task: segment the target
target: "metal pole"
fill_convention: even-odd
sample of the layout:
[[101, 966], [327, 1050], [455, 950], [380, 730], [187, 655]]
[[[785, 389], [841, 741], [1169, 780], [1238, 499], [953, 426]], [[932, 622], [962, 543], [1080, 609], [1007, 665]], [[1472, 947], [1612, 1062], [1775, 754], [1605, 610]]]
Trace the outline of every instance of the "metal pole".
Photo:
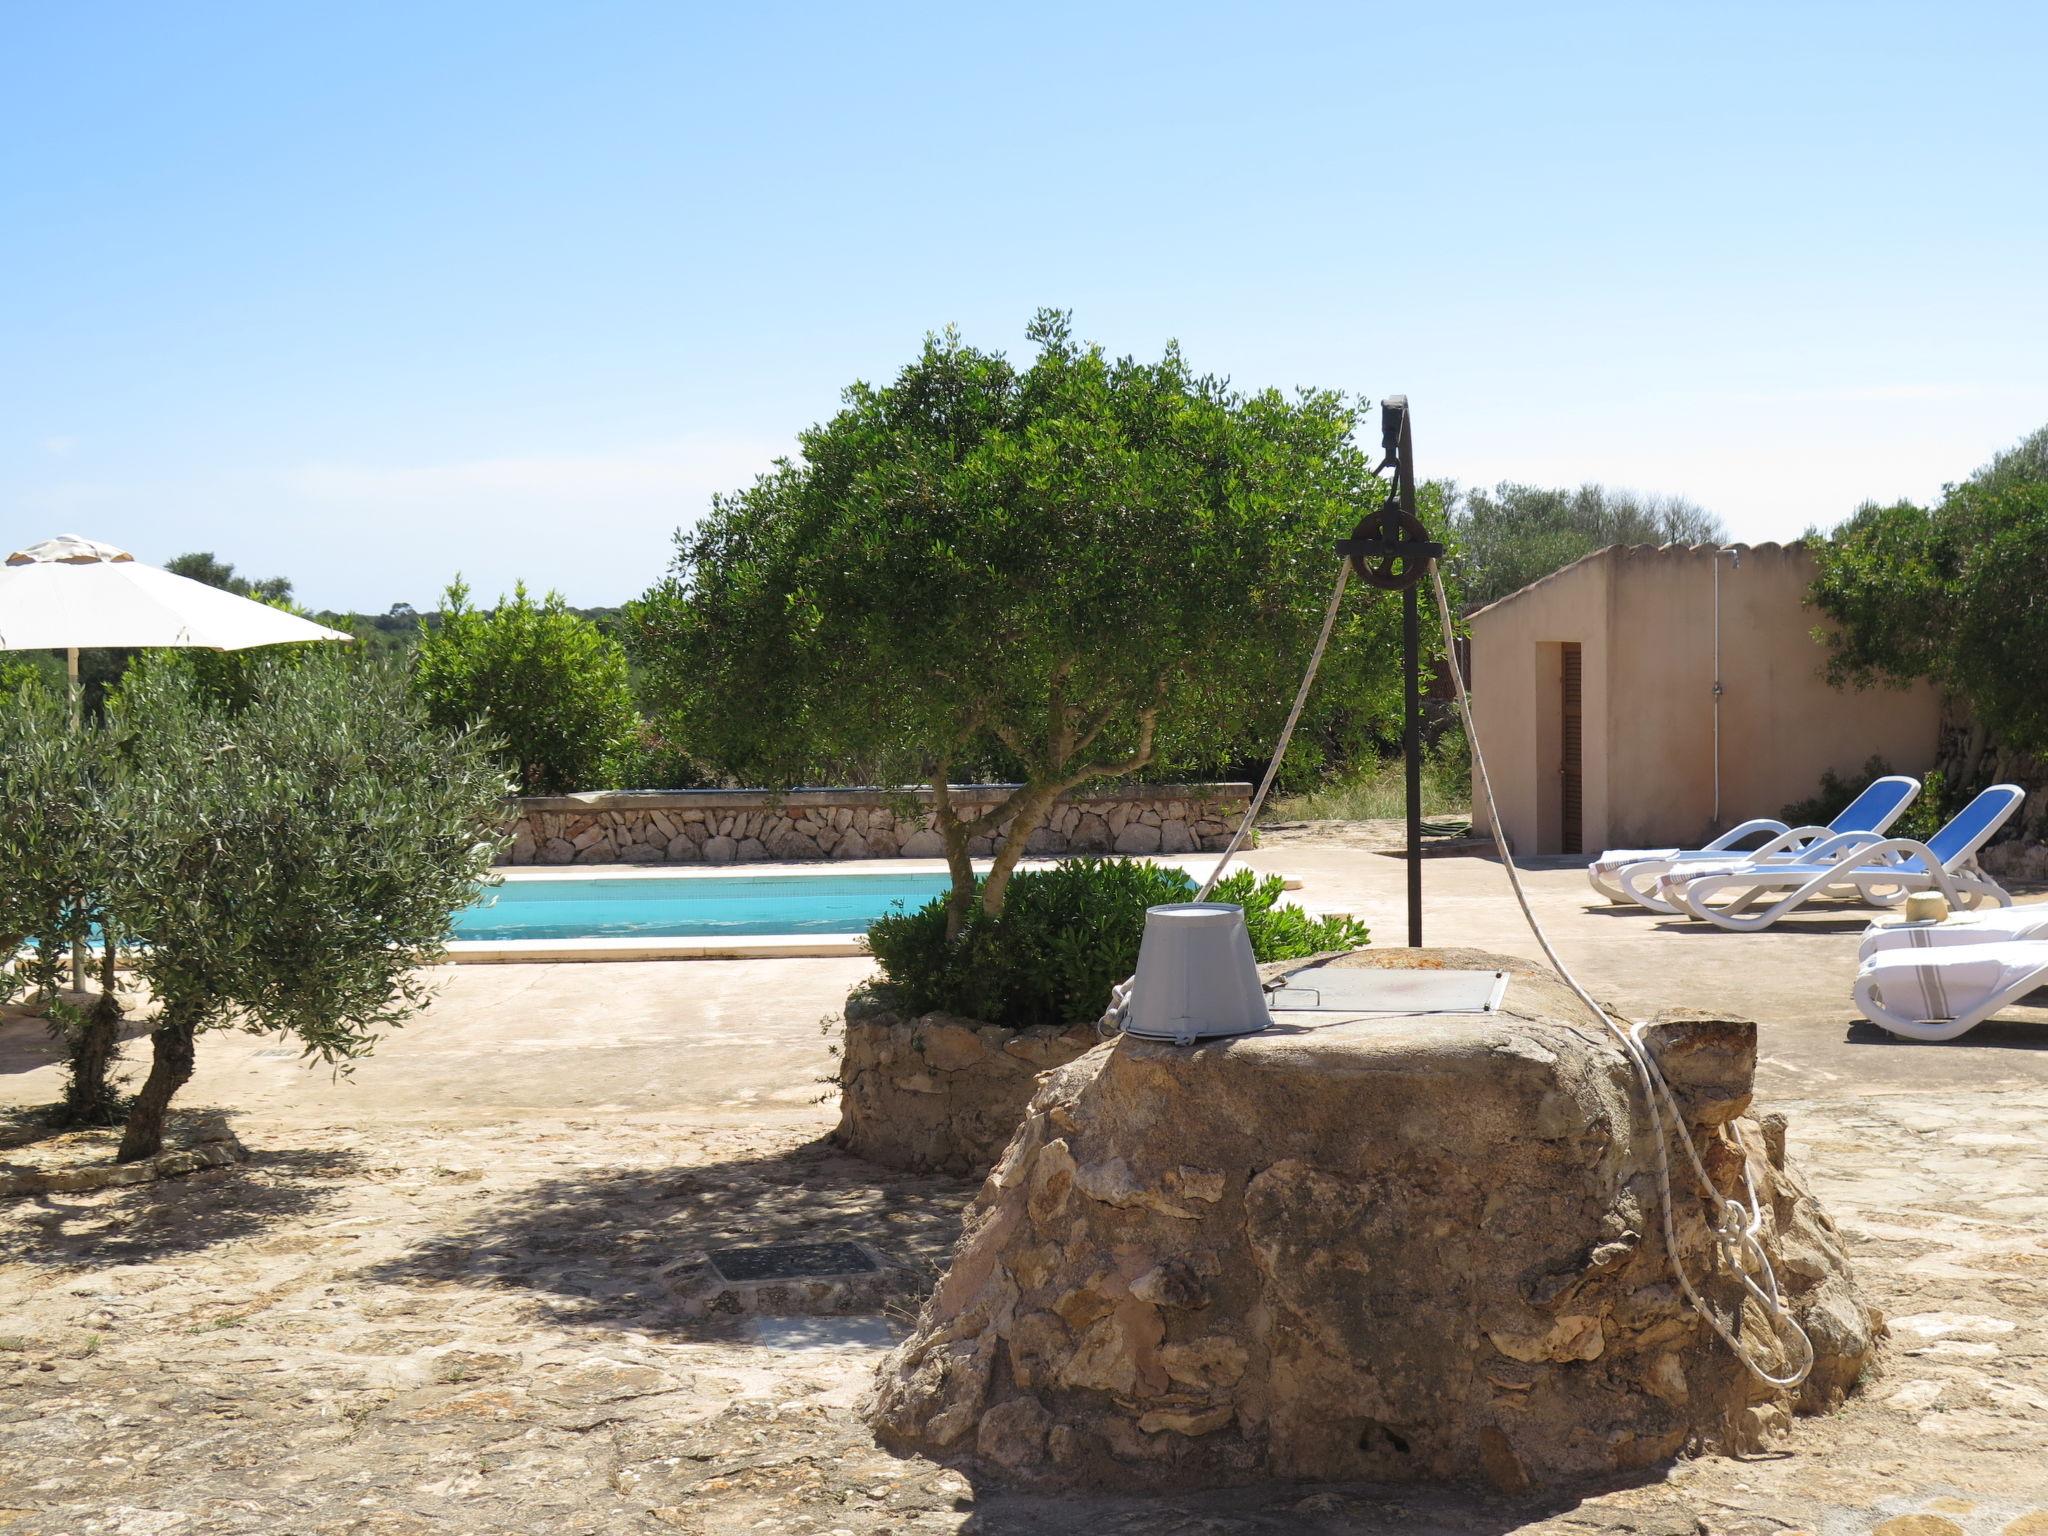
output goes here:
[[1382, 448], [1386, 456], [1379, 473], [1391, 466], [1395, 472], [1391, 491], [1380, 507], [1361, 518], [1351, 537], [1336, 544], [1360, 580], [1381, 591], [1403, 590], [1403, 736], [1407, 846], [1408, 944], [1422, 946], [1420, 656], [1419, 584], [1426, 577], [1430, 562], [1443, 556], [1443, 546], [1431, 540], [1416, 514], [1416, 486], [1408, 402], [1405, 396], [1389, 395], [1381, 403]]
[[1421, 784], [1420, 700], [1419, 695], [1419, 611], [1417, 587], [1411, 585], [1403, 593], [1404, 731], [1407, 855], [1408, 944], [1418, 948], [1422, 946]]
[[[82, 731], [82, 687], [80, 677], [79, 648], [71, 647], [67, 649], [67, 673], [71, 731], [76, 734]], [[86, 950], [83, 943], [74, 941], [71, 952], [72, 988], [75, 993], [86, 989]]]

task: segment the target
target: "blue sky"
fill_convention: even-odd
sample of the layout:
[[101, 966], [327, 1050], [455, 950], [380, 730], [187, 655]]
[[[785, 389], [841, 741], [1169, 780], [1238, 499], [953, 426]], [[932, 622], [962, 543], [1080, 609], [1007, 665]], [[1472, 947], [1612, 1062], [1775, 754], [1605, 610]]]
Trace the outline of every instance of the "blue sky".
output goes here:
[[0, 0], [0, 536], [10, 547], [62, 530], [122, 542], [147, 559], [207, 547], [252, 573], [285, 572], [317, 606], [427, 605], [458, 567], [486, 595], [521, 577], [584, 604], [621, 601], [660, 574], [672, 531], [787, 448], [850, 379], [888, 376], [939, 326], [1012, 349], [1038, 305], [1071, 307], [1082, 335], [1143, 354], [1178, 336], [1194, 362], [1242, 382], [1411, 395], [1422, 472], [1469, 481], [1605, 482], [1693, 496], [1749, 539], [1793, 536], [1872, 497], [1927, 496], [2048, 418], [2047, 8], [2020, 6], [902, 6], [37, 4]]

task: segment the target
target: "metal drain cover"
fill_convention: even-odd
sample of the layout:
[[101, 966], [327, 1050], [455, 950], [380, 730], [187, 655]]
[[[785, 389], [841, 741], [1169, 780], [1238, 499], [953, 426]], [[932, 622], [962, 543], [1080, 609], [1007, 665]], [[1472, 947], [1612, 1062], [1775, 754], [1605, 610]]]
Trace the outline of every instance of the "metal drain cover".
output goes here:
[[810, 1244], [785, 1244], [711, 1250], [707, 1256], [720, 1278], [728, 1282], [786, 1280], [873, 1274], [880, 1268], [863, 1247], [849, 1241]]

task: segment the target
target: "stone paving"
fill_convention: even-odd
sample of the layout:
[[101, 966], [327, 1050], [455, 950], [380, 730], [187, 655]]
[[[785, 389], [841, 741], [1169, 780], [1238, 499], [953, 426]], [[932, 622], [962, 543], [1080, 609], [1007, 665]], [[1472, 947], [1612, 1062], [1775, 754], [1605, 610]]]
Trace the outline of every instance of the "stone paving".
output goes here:
[[[1950, 1046], [1891, 1046], [1851, 1025], [1843, 1001], [1856, 922], [1825, 914], [1780, 936], [1707, 935], [1587, 910], [1575, 871], [1536, 873], [1538, 903], [1590, 980], [1625, 1004], [1749, 1005], [1766, 1024], [1760, 1107], [1788, 1112], [1795, 1146], [1893, 1327], [1880, 1367], [1839, 1415], [1800, 1422], [1782, 1446], [1747, 1459], [1702, 1458], [1625, 1484], [1508, 1498], [1476, 1490], [1301, 1486], [1151, 1498], [1028, 1496], [876, 1450], [851, 1410], [902, 1319], [689, 1319], [658, 1273], [678, 1255], [729, 1242], [856, 1238], [935, 1273], [973, 1186], [873, 1169], [824, 1146], [829, 1041], [818, 1023], [862, 966], [834, 960], [478, 968], [449, 973], [437, 1006], [338, 1086], [246, 1036], [205, 1040], [192, 1102], [230, 1107], [251, 1161], [138, 1188], [39, 1195], [0, 1205], [0, 1533], [62, 1533], [741, 1532], [892, 1533], [1612, 1532], [2048, 1536], [2048, 1044], [2048, 1012], [2032, 1009]], [[1306, 878], [1304, 896], [1360, 911], [1391, 935], [1400, 866], [1349, 850], [1285, 847], [1259, 857]], [[1432, 919], [1466, 943], [1527, 952], [1491, 894], [1500, 873], [1479, 859], [1432, 863]], [[56, 1086], [39, 1025], [0, 1024], [0, 1103], [45, 1102]]]

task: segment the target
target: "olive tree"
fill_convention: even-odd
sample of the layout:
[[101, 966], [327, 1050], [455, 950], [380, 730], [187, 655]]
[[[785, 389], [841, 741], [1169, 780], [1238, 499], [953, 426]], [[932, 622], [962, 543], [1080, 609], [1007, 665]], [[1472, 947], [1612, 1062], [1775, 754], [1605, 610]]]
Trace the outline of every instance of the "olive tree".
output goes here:
[[1681, 497], [1646, 495], [1590, 483], [1571, 490], [1507, 482], [1488, 490], [1441, 487], [1450, 502], [1455, 551], [1450, 563], [1459, 573], [1466, 601], [1475, 606], [1493, 602], [1601, 548], [1616, 544], [1719, 543], [1728, 537], [1719, 517]]
[[[1382, 494], [1353, 435], [1356, 405], [1328, 391], [1244, 393], [1191, 369], [1176, 346], [1150, 363], [1075, 342], [1066, 314], [1042, 311], [1029, 331], [1037, 356], [1025, 367], [942, 334], [888, 386], [853, 385], [837, 415], [801, 435], [801, 458], [783, 461], [679, 535], [671, 573], [628, 609], [628, 632], [649, 698], [698, 755], [740, 779], [784, 787], [829, 775], [891, 786], [929, 785], [952, 879], [950, 926], [956, 934], [977, 897], [971, 846], [1000, 832], [1005, 839], [978, 897], [994, 916], [1028, 837], [1064, 791], [1145, 771], [1170, 745], [1272, 735], [1300, 675], [1336, 572], [1333, 545]], [[1378, 604], [1349, 608], [1340, 652], [1375, 636], [1377, 675], [1389, 676], [1393, 629]], [[993, 762], [1022, 782], [986, 811], [958, 805], [948, 785]]]
[[456, 910], [472, 899], [501, 846], [505, 779], [479, 735], [436, 728], [396, 674], [343, 655], [315, 654], [264, 670], [244, 706], [230, 713], [174, 668], [144, 673], [116, 699], [111, 725], [133, 749], [113, 796], [121, 859], [109, 895], [154, 1004], [151, 1067], [130, 1111], [119, 1155], [126, 1162], [160, 1149], [168, 1104], [193, 1073], [198, 1035], [222, 1027], [285, 1032], [321, 1061], [345, 1067], [419, 1008], [427, 995], [418, 969], [439, 957]]
[[0, 992], [32, 987], [69, 1050], [67, 1086], [56, 1116], [62, 1124], [109, 1125], [118, 1117], [119, 1101], [110, 1081], [121, 1017], [112, 989], [112, 965], [104, 971], [102, 995], [83, 1012], [61, 996], [59, 985], [68, 954], [83, 951], [97, 926], [106, 931], [106, 897], [113, 853], [108, 828], [108, 775], [111, 765], [104, 733], [96, 727], [73, 730], [66, 702], [57, 693], [29, 682], [21, 684], [0, 706], [0, 958], [10, 963], [0, 975]]
[[413, 663], [414, 686], [436, 722], [452, 730], [485, 724], [500, 740], [504, 758], [525, 793], [560, 793], [608, 786], [616, 766], [636, 747], [638, 722], [624, 650], [592, 621], [568, 609], [558, 592], [534, 602], [522, 583], [494, 609], [479, 609], [470, 603], [468, 587], [458, 578], [445, 592], [438, 627], [421, 622]]

